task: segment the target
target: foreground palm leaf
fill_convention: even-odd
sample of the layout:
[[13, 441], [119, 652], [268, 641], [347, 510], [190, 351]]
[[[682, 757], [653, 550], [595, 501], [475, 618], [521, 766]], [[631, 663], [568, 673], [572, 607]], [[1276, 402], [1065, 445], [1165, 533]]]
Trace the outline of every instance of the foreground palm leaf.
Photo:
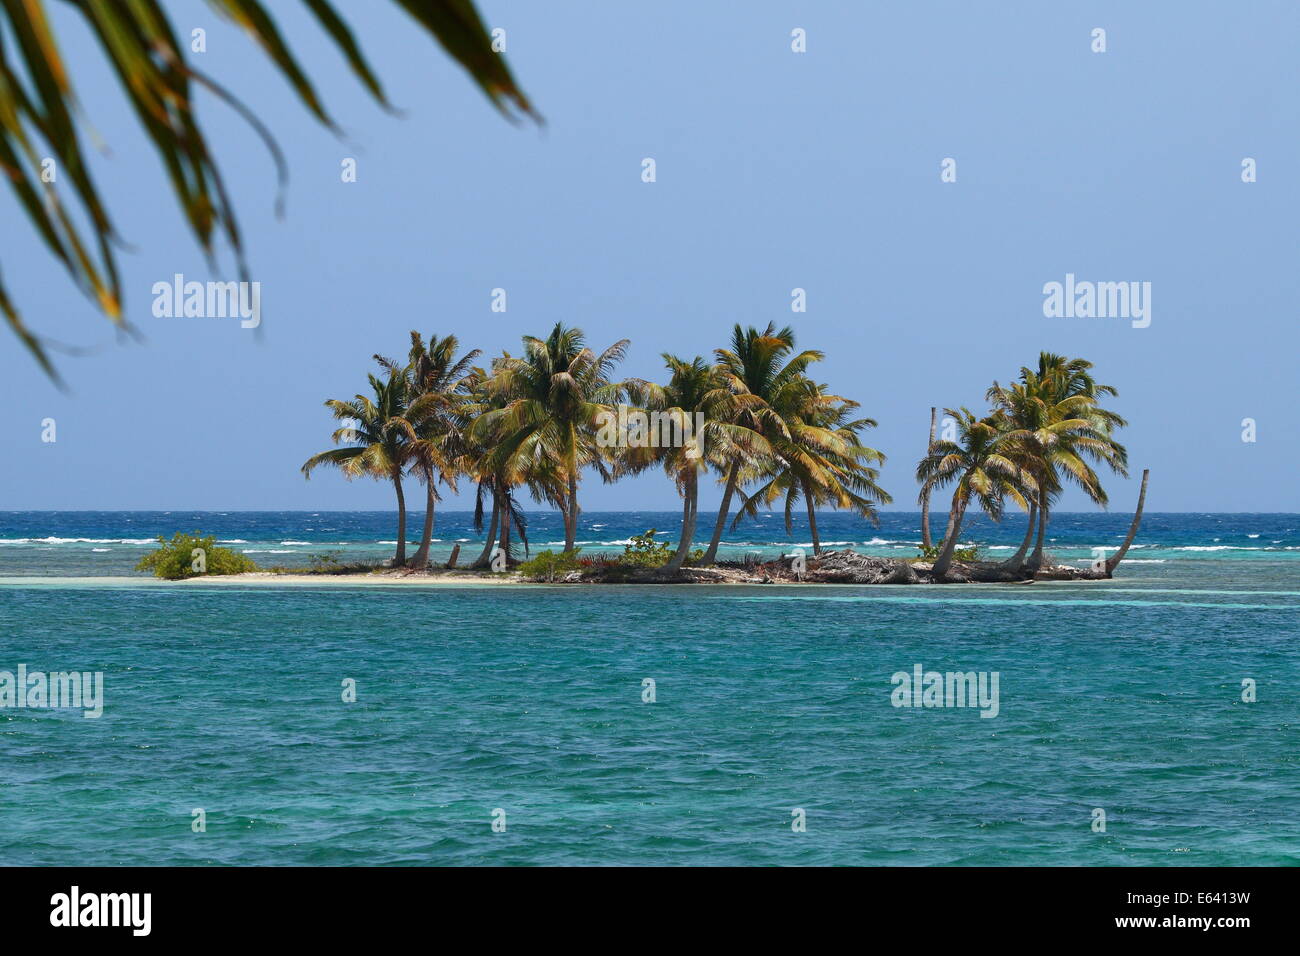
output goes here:
[[[122, 295], [114, 248], [117, 238], [109, 214], [90, 175], [76, 121], [80, 107], [43, 0], [0, 0], [0, 168], [44, 245], [62, 263], [73, 280], [116, 325], [124, 326]], [[194, 110], [194, 88], [204, 87], [241, 113], [269, 145], [284, 181], [283, 161], [269, 133], [246, 107], [192, 63], [158, 0], [65, 0], [82, 14], [117, 76], [135, 114], [159, 154], [188, 225], [211, 262], [218, 237], [225, 236], [236, 258], [242, 278], [247, 275], [242, 238], [232, 205]], [[492, 51], [491, 40], [471, 0], [394, 0], [459, 62], [496, 107], [508, 116], [514, 110], [537, 119], [531, 104], [515, 82], [502, 56]], [[209, 0], [210, 6], [246, 31], [287, 79], [309, 111], [332, 129], [335, 125], [264, 4], [255, 0]], [[382, 106], [389, 107], [381, 85], [348, 26], [328, 0], [302, 0], [345, 57], [354, 73]], [[48, 354], [49, 343], [26, 326], [0, 275], [0, 315], [50, 376], [55, 375]], [[84, 231], [73, 223], [67, 204], [73, 202], [88, 224]], [[55, 181], [46, 176], [46, 158], [54, 160]]]

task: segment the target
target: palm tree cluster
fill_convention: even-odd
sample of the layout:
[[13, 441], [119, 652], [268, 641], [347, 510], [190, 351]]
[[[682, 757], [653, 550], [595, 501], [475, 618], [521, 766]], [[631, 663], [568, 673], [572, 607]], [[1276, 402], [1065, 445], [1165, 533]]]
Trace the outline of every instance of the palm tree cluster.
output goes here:
[[[858, 403], [835, 394], [806, 374], [822, 353], [796, 350], [792, 329], [735, 327], [728, 347], [715, 349], [714, 361], [663, 354], [668, 380], [663, 384], [614, 376], [630, 345], [624, 339], [599, 352], [587, 345], [583, 331], [557, 324], [545, 340], [525, 335], [520, 356], [504, 353], [482, 368], [478, 349], [460, 356], [457, 338], [412, 334], [406, 361], [375, 356], [380, 371], [369, 376], [370, 393], [324, 403], [342, 425], [332, 434], [335, 447], [312, 457], [301, 467], [305, 476], [321, 465], [337, 466], [348, 478], [367, 477], [392, 482], [399, 505], [395, 566], [426, 568], [440, 486], [456, 493], [463, 482], [474, 487], [476, 527], [488, 527], [483, 550], [472, 566], [487, 566], [496, 550], [509, 561], [515, 536], [527, 550], [527, 522], [518, 497], [522, 489], [563, 515], [566, 553], [575, 551], [583, 474], [596, 473], [606, 482], [661, 467], [683, 497], [681, 536], [666, 569], [676, 573], [692, 555], [701, 480], [714, 473], [724, 490], [709, 546], [696, 563], [712, 564], [729, 518], [732, 526], [781, 500], [789, 531], [796, 505], [805, 503], [815, 553], [820, 553], [816, 506], [848, 509], [876, 522], [876, 506], [892, 500], [876, 483], [885, 455], [863, 444], [861, 433], [877, 423], [857, 415]], [[629, 410], [656, 421], [703, 423], [689, 441], [637, 441], [623, 425], [616, 441], [608, 441], [610, 420], [629, 421]], [[404, 480], [413, 477], [425, 487], [426, 510], [419, 548], [409, 560], [406, 554], [406, 505]]]
[[920, 501], [926, 505], [935, 489], [953, 487], [946, 531], [933, 565], [933, 578], [941, 581], [950, 570], [966, 511], [972, 501], [994, 520], [1000, 520], [1008, 499], [1028, 514], [1028, 528], [1019, 549], [1003, 566], [1011, 572], [1037, 571], [1044, 562], [1044, 542], [1052, 507], [1068, 483], [1081, 489], [1095, 503], [1104, 507], [1109, 502], [1095, 466], [1102, 466], [1121, 476], [1127, 476], [1127, 452], [1113, 435], [1126, 421], [1100, 403], [1117, 392], [1115, 388], [1096, 382], [1090, 362], [1042, 352], [1036, 368], [1022, 367], [1018, 379], [1006, 387], [995, 382], [986, 393], [991, 409], [981, 418], [966, 408], [944, 410], [955, 422], [955, 437], [932, 440], [915, 473], [921, 485]]

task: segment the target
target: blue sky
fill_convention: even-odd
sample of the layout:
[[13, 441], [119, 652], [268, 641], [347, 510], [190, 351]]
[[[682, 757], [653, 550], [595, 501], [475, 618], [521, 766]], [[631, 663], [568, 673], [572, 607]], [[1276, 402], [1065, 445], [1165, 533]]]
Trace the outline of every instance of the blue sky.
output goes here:
[[[914, 465], [924, 446], [930, 405], [983, 406], [983, 391], [1047, 349], [1092, 359], [1101, 379], [1116, 385], [1135, 477], [1151, 467], [1150, 510], [1297, 511], [1296, 325], [1300, 138], [1300, 8], [1289, 2], [1160, 4], [671, 2], [652, 4], [483, 0], [485, 20], [506, 30], [511, 67], [546, 119], [545, 129], [507, 124], [432, 42], [389, 3], [341, 3], [403, 117], [382, 113], [296, 3], [273, 6], [347, 138], [320, 127], [247, 39], [198, 2], [167, 2], [178, 31], [206, 28], [208, 50], [197, 59], [273, 127], [291, 168], [285, 219], [274, 217], [275, 171], [267, 152], [241, 119], [209, 97], [200, 112], [236, 201], [264, 308], [258, 334], [231, 320], [153, 318], [151, 285], [178, 272], [199, 280], [235, 278], [229, 255], [210, 273], [163, 182], [161, 168], [77, 15], [54, 4], [62, 44], [87, 115], [110, 149], [95, 169], [123, 237], [127, 310], [144, 341], [119, 341], [38, 243], [7, 190], [0, 190], [0, 269], [31, 325], [63, 341], [103, 347], [90, 357], [59, 359], [71, 391], [60, 394], [6, 332], [0, 347], [0, 388], [12, 430], [0, 484], [0, 509], [371, 509], [391, 506], [391, 489], [322, 472], [305, 483], [298, 466], [327, 445], [332, 423], [321, 401], [363, 389], [372, 353], [401, 354], [413, 327], [495, 353], [560, 321], [584, 328], [593, 346], [631, 338], [626, 375], [661, 377], [660, 352], [709, 355], [735, 324], [793, 323], [801, 346], [826, 351], [817, 375], [881, 422], [870, 442], [890, 456], [881, 481], [901, 509], [915, 509]], [[1152, 283], [1152, 322], [1044, 317], [1042, 286], [1065, 278]], [[613, 486], [584, 483], [586, 510], [677, 508], [673, 485], [657, 473]], [[1131, 510], [1137, 481], [1110, 480], [1113, 508]], [[357, 157], [359, 182], [340, 182], [342, 158]], [[790, 313], [792, 288], [807, 289], [807, 313]], [[494, 287], [507, 289], [508, 312], [489, 311]], [[807, 53], [790, 51], [791, 29], [807, 30]], [[1257, 160], [1258, 182], [1241, 182], [1242, 158]], [[940, 162], [957, 160], [957, 183], [940, 182]], [[641, 182], [642, 158], [657, 160], [657, 183]], [[57, 420], [57, 443], [41, 442], [41, 420]], [[1093, 28], [1106, 29], [1107, 52], [1091, 52]], [[1246, 417], [1257, 420], [1257, 442], [1240, 440]]]

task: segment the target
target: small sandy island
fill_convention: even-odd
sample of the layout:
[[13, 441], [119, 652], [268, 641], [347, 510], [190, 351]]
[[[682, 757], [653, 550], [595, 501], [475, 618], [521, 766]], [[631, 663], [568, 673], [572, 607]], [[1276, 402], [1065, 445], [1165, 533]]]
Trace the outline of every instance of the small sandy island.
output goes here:
[[1110, 571], [1059, 565], [1046, 566], [1034, 572], [997, 562], [953, 563], [941, 583], [933, 580], [932, 563], [863, 555], [851, 550], [830, 551], [802, 562], [786, 555], [766, 562], [722, 562], [710, 567], [685, 567], [676, 573], [614, 565], [602, 565], [566, 572], [546, 580], [526, 578], [514, 569], [495, 573], [487, 570], [432, 568], [422, 570], [383, 568], [321, 572], [253, 572], [222, 577], [190, 578], [188, 584], [210, 583], [300, 585], [377, 585], [528, 586], [536, 584], [577, 585], [627, 584], [786, 585], [845, 584], [867, 585], [906, 584], [969, 584], [976, 583], [1031, 584], [1037, 581], [1105, 580], [1111, 577]]

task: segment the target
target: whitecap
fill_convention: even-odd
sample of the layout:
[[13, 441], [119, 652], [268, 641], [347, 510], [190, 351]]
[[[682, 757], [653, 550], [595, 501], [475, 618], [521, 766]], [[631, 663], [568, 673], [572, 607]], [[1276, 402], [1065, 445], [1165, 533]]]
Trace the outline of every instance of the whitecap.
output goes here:
[[28, 538], [0, 539], [0, 543], [9, 544], [66, 544], [81, 543], [104, 544], [156, 544], [157, 538], [126, 539], [122, 538], [112, 539], [70, 538], [51, 537], [42, 538]]

